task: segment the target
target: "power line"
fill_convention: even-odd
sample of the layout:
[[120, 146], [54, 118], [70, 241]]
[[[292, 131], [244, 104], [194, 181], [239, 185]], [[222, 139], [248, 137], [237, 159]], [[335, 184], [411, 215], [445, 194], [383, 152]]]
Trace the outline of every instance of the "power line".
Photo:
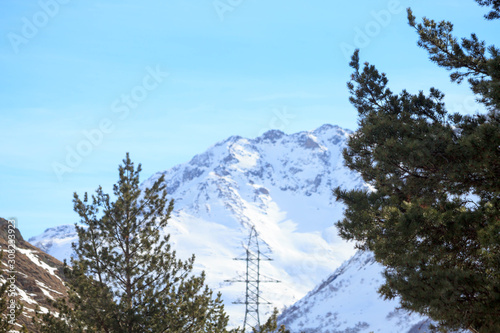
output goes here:
[[261, 297], [260, 283], [278, 283], [281, 281], [267, 278], [261, 278], [260, 269], [260, 261], [271, 261], [273, 260], [260, 251], [258, 234], [254, 226], [252, 226], [246, 248], [245, 245], [246, 255], [244, 258], [234, 258], [234, 260], [246, 261], [246, 274], [244, 280], [228, 280], [225, 282], [243, 282], [246, 284], [245, 297], [245, 302], [237, 301], [232, 304], [245, 304], [246, 308], [243, 326], [246, 332], [252, 332], [253, 327], [260, 328], [259, 305], [262, 304], [272, 304]]

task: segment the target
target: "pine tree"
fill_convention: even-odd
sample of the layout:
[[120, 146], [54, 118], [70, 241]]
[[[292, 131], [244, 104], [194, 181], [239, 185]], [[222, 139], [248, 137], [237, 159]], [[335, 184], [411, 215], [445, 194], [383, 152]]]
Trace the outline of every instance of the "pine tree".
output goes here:
[[277, 321], [278, 317], [278, 312], [277, 308], [275, 308], [272, 314], [265, 323], [258, 328], [253, 328], [253, 333], [290, 333], [290, 331], [286, 329], [284, 325], [280, 325], [279, 329]]
[[[468, 116], [448, 113], [443, 102], [444, 95], [433, 87], [427, 95], [422, 92], [414, 95], [405, 90], [395, 95], [388, 87], [388, 78], [367, 62], [360, 68], [359, 51], [355, 51], [350, 65], [355, 70], [348, 85], [351, 94], [350, 101], [357, 108], [359, 116], [359, 128], [350, 139], [344, 154], [346, 165], [360, 174], [373, 191], [335, 189], [336, 199], [346, 204], [345, 218], [337, 223], [342, 238], [356, 241], [357, 248], [373, 250], [377, 260], [385, 266], [385, 283], [379, 291], [387, 298], [400, 297], [402, 307], [428, 316], [438, 322], [442, 331], [460, 329], [483, 333], [500, 333], [500, 50], [493, 46], [488, 47], [474, 34], [459, 41], [452, 35], [453, 25], [449, 22], [437, 22], [427, 19], [418, 25], [410, 9], [408, 12], [409, 23], [419, 34], [419, 45], [428, 51], [432, 61], [452, 72], [451, 80], [460, 83], [466, 78], [479, 102], [486, 106], [487, 113]], [[483, 6], [493, 6], [486, 19], [500, 18], [500, 1], [476, 1]]]
[[194, 256], [185, 261], [179, 260], [171, 247], [169, 235], [162, 235], [173, 208], [173, 200], [168, 201], [163, 177], [157, 180], [151, 188], [141, 190], [139, 183], [140, 164], [136, 169], [128, 154], [119, 168], [119, 181], [113, 188], [114, 201], [99, 187], [90, 200], [86, 192], [82, 200], [75, 192], [74, 207], [85, 227], [77, 226], [79, 242], [73, 246], [78, 260], [72, 261], [72, 267], [65, 268], [70, 288], [68, 301], [61, 300], [55, 304], [59, 312], [59, 317], [52, 314], [41, 315], [37, 325], [40, 332], [209, 332], [225, 332], [228, 321], [220, 295], [214, 298], [213, 293], [204, 283], [205, 274], [197, 276], [192, 273]]

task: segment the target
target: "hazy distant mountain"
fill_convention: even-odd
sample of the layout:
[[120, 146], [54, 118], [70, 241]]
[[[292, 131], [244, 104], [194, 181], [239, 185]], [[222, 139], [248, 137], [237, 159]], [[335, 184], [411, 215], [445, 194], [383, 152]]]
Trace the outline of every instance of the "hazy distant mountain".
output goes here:
[[48, 253], [62, 261], [65, 259], [69, 260], [73, 252], [72, 247], [72, 243], [77, 241], [78, 237], [74, 225], [62, 225], [52, 228], [48, 228], [40, 235], [30, 238], [29, 241], [36, 246], [47, 253]]

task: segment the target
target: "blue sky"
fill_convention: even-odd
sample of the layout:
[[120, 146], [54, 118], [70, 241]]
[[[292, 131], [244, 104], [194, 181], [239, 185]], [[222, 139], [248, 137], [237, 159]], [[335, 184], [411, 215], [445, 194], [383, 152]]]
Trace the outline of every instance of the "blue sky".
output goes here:
[[16, 217], [25, 239], [38, 234], [48, 227], [78, 222], [78, 218], [72, 209], [72, 193], [92, 192], [100, 185], [109, 190], [117, 178], [117, 166], [128, 151], [134, 161], [143, 165], [143, 180], [154, 173], [187, 161], [213, 144], [232, 135], [255, 137], [274, 127], [289, 133], [316, 128], [327, 122], [351, 129], [356, 129], [356, 110], [349, 104], [346, 84], [352, 71], [348, 67], [350, 48], [360, 47], [362, 61], [368, 61], [387, 73], [393, 90], [407, 89], [413, 92], [435, 86], [446, 92], [450, 110], [473, 114], [478, 109], [468, 87], [450, 84], [447, 72], [430, 63], [425, 52], [416, 45], [417, 35], [407, 24], [405, 8], [412, 7], [416, 16], [452, 20], [458, 36], [467, 36], [473, 31], [488, 42], [498, 44], [498, 23], [485, 21], [482, 16], [487, 11], [471, 0], [449, 1], [359, 0], [349, 1], [316, 0], [310, 1], [286, 0], [152, 0], [143, 2], [124, 0], [2, 0], [0, 15], [0, 60], [0, 217]]

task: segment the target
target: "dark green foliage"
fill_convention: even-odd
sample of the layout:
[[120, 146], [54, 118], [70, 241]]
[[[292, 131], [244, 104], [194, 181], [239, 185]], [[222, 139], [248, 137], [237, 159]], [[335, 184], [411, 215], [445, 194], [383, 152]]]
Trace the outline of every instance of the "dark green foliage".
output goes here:
[[[360, 173], [365, 181], [373, 187], [373, 191], [335, 189], [336, 198], [347, 205], [345, 219], [337, 223], [342, 237], [356, 241], [358, 247], [373, 251], [377, 260], [385, 266], [386, 282], [379, 291], [387, 298], [400, 297], [403, 308], [426, 315], [439, 322], [441, 330], [465, 329], [472, 332], [491, 333], [500, 332], [500, 112], [500, 63], [499, 50], [493, 46], [488, 47], [474, 35], [459, 42], [451, 35], [452, 24], [424, 19], [422, 24], [416, 24], [410, 9], [408, 13], [410, 25], [416, 29], [420, 37], [419, 45], [428, 51], [432, 60], [442, 67], [455, 71], [450, 75], [453, 81], [460, 82], [467, 77], [473, 91], [487, 108], [488, 113], [469, 116], [447, 113], [441, 92], [433, 87], [427, 95], [421, 92], [415, 95], [404, 91], [396, 95], [387, 87], [388, 79], [373, 66], [366, 63], [360, 68], [358, 50], [353, 56], [351, 65], [355, 71], [348, 85], [351, 95], [350, 100], [359, 112], [359, 129], [349, 140], [344, 156], [348, 167]], [[493, 5], [498, 14], [498, 1], [482, 1], [481, 5]]]
[[252, 333], [290, 333], [290, 331], [286, 330], [285, 325], [281, 325], [278, 329], [277, 320], [278, 314], [278, 310], [275, 308], [272, 315], [269, 317], [265, 324], [261, 325], [262, 326], [258, 330], [254, 328]]
[[485, 14], [485, 18], [490, 19], [488, 20], [496, 19], [500, 18], [500, 0], [476, 0], [476, 2], [482, 6], [492, 6], [492, 8], [491, 12], [486, 15]]
[[39, 314], [33, 321], [38, 332], [46, 333], [59, 332], [114, 332], [119, 329], [113, 326], [117, 321], [112, 317], [118, 314], [117, 306], [109, 289], [103, 284], [98, 283], [91, 277], [85, 276], [83, 264], [75, 261], [71, 268], [64, 264], [64, 273], [69, 288], [67, 300], [60, 300], [51, 304], [58, 310], [59, 315], [54, 317], [52, 313], [44, 314]]
[[66, 268], [70, 289], [68, 302], [60, 301], [55, 304], [63, 321], [50, 314], [42, 316], [43, 321], [37, 325], [41, 332], [225, 332], [228, 320], [220, 296], [214, 298], [211, 290], [204, 285], [205, 275], [196, 276], [192, 274], [194, 256], [186, 261], [176, 259], [176, 253], [171, 248], [169, 237], [162, 234], [173, 208], [173, 201], [167, 201], [163, 176], [152, 187], [143, 191], [139, 187], [140, 164], [136, 170], [127, 153], [119, 172], [119, 179], [113, 190], [115, 201], [99, 187], [90, 201], [86, 193], [82, 201], [78, 195], [74, 194], [74, 207], [85, 227], [77, 227], [80, 242], [74, 246], [78, 259], [72, 262], [72, 269]]
[[[480, 96], [480, 102], [484, 103], [490, 110], [498, 110], [500, 103], [500, 50], [493, 45], [487, 46], [485, 42], [480, 40], [477, 35], [473, 33], [470, 38], [462, 38], [460, 42], [453, 35], [453, 24], [447, 21], [437, 22], [433, 20], [424, 18], [422, 24], [417, 24], [411, 10], [408, 10], [408, 17], [410, 25], [416, 29], [420, 38], [418, 45], [428, 51], [431, 60], [440, 66], [454, 71], [450, 76], [453, 82], [461, 83], [465, 79], [467, 79], [473, 92]], [[496, 6], [500, 6], [500, 1], [496, 1]], [[498, 8], [494, 13], [499, 14]]]

